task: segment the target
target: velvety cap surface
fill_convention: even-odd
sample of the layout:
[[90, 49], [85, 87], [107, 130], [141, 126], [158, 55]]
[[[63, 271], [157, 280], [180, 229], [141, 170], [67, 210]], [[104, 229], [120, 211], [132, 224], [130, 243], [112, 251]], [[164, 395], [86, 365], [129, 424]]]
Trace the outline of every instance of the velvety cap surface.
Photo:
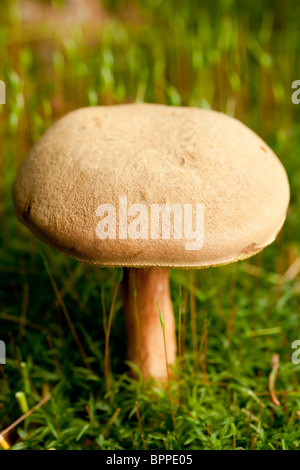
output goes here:
[[[289, 186], [284, 168], [270, 148], [254, 133], [239, 121], [220, 113], [202, 109], [145, 104], [131, 104], [78, 109], [68, 114], [52, 126], [33, 148], [20, 167], [14, 186], [13, 196], [17, 216], [38, 238], [67, 255], [82, 261], [102, 266], [139, 266], [200, 267], [228, 263], [251, 256], [272, 242], [283, 225], [289, 201]], [[153, 207], [164, 212], [165, 222], [161, 214], [155, 220]], [[187, 249], [188, 243], [192, 244], [195, 235], [195, 249]], [[169, 208], [175, 204], [176, 214]], [[107, 231], [105, 240], [102, 231]]]

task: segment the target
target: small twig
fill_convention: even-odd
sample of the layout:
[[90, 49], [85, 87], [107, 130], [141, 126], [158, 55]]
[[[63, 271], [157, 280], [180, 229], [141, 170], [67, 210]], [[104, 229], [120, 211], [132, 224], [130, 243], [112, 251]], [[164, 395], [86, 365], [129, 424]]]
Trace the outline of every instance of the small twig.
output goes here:
[[143, 443], [144, 450], [148, 450], [147, 444], [145, 438], [143, 434], [141, 436]]
[[193, 346], [193, 350], [196, 351], [197, 349], [197, 332], [196, 311], [196, 304], [194, 288], [194, 278], [193, 271], [191, 271], [190, 278], [190, 303], [191, 321], [192, 341]]
[[206, 333], [204, 337], [204, 358], [202, 362], [202, 369], [203, 377], [205, 385], [209, 385], [209, 382], [207, 370], [207, 357], [208, 339], [208, 333], [206, 330]]
[[121, 408], [117, 408], [117, 409], [113, 415], [110, 419], [107, 424], [107, 426], [111, 426], [114, 423], [118, 416], [121, 410]]
[[188, 291], [186, 290], [185, 289], [184, 295], [183, 312], [184, 310], [183, 321], [181, 336], [181, 357], [179, 357], [179, 359], [183, 365], [184, 360], [186, 344], [186, 333], [187, 313], [188, 295]]
[[107, 428], [105, 432], [103, 434], [105, 438], [106, 436], [109, 431], [108, 427], [109, 429], [113, 424], [117, 418], [121, 410], [121, 408], [117, 408], [117, 409], [113, 415], [109, 420], [107, 424]]
[[0, 433], [0, 438], [2, 435], [2, 437], [6, 435], [33, 413], [35, 411], [49, 401], [51, 397], [49, 396], [48, 396], [44, 398], [36, 405], [26, 413], [23, 415], [13, 423], [10, 426]]
[[278, 399], [276, 395], [275, 388], [276, 379], [279, 367], [279, 355], [277, 354], [273, 354], [271, 362], [272, 370], [269, 376], [269, 390], [270, 398], [272, 402], [274, 405], [279, 407], [281, 404]]
[[163, 333], [164, 347], [165, 353], [165, 357], [167, 372], [168, 382], [168, 386], [170, 401], [171, 411], [175, 435], [177, 434], [175, 416], [173, 402], [171, 390], [169, 368], [167, 354], [166, 342], [165, 331], [165, 324], [163, 318], [157, 299], [155, 299], [156, 304], [159, 314], [160, 321]]
[[134, 307], [134, 312], [136, 327], [138, 346], [138, 357], [141, 358], [142, 356], [142, 343], [141, 330], [140, 326], [138, 310], [137, 296], [136, 281], [136, 277], [134, 272], [133, 279], [133, 287]]
[[47, 334], [50, 334], [54, 332], [54, 328], [45, 328], [42, 326], [33, 322], [31, 322], [26, 319], [5, 313], [1, 313], [0, 319], [5, 321], [19, 324], [21, 326], [28, 327], [35, 330], [43, 332]]
[[181, 351], [182, 347], [181, 342], [181, 336], [182, 308], [182, 302], [181, 287], [181, 283], [179, 286], [179, 321], [178, 326], [179, 324], [178, 337], [178, 359], [179, 357], [178, 363], [178, 367], [177, 386], [177, 393], [178, 405], [180, 402], [180, 387], [181, 367]]
[[231, 312], [228, 324], [228, 336], [229, 344], [231, 344], [232, 338], [234, 331], [234, 326], [236, 314], [237, 309], [235, 303], [236, 280], [237, 276], [237, 270], [235, 267], [230, 283], [230, 290], [229, 294], [230, 310]]
[[103, 325], [104, 333], [106, 336], [107, 326], [107, 315], [105, 301], [105, 292], [102, 284], [101, 289], [101, 301], [103, 316]]
[[110, 363], [109, 344], [109, 340], [112, 323], [113, 316], [114, 312], [117, 295], [119, 288], [120, 283], [117, 283], [113, 296], [112, 302], [109, 314], [107, 326], [105, 336], [105, 376], [106, 388], [109, 395], [110, 400], [112, 399], [110, 391], [111, 391], [110, 386], [109, 374], [110, 372]]
[[252, 414], [253, 408], [251, 410], [251, 412], [250, 412], [244, 408], [243, 408], [240, 410], [250, 418], [250, 421], [253, 420], [257, 422], [259, 422], [259, 420], [256, 416]]
[[138, 450], [137, 449], [134, 439], [132, 431], [130, 431], [130, 437], [132, 444], [134, 450]]

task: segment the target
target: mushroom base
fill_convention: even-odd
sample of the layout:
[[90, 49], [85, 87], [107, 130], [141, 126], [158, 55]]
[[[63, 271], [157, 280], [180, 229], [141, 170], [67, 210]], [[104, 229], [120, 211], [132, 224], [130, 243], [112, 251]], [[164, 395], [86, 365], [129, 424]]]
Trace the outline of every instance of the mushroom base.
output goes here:
[[176, 337], [174, 317], [170, 294], [169, 283], [169, 273], [168, 269], [156, 268], [125, 268], [123, 278], [122, 289], [128, 346], [128, 359], [139, 367], [145, 380], [151, 377], [161, 380], [167, 379], [168, 375], [164, 342], [163, 330], [160, 322], [158, 310], [154, 299], [156, 299], [162, 313], [165, 325], [165, 330], [166, 346], [168, 367], [174, 363], [176, 358]]

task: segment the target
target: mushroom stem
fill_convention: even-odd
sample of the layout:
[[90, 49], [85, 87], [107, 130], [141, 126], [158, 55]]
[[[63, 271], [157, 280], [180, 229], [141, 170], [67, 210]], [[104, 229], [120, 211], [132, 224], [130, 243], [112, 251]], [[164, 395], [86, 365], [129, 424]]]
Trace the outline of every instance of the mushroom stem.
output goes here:
[[170, 294], [169, 283], [169, 273], [168, 269], [156, 268], [124, 268], [124, 272], [122, 290], [128, 345], [128, 359], [139, 367], [145, 380], [151, 377], [161, 380], [167, 379], [168, 375], [163, 333], [155, 300], [156, 298], [162, 313], [165, 325], [165, 335], [166, 341], [167, 361], [169, 366], [175, 362], [176, 356], [176, 339], [174, 315]]

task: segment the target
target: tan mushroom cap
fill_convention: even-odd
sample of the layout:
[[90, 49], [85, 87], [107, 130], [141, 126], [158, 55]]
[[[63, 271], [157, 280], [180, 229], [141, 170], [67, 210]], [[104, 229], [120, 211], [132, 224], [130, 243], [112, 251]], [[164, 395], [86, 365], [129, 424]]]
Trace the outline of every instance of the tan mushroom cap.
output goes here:
[[[14, 200], [17, 216], [36, 236], [54, 248], [76, 259], [101, 266], [122, 266], [203, 267], [228, 263], [251, 256], [273, 242], [284, 222], [289, 201], [289, 185], [285, 169], [270, 148], [258, 136], [239, 121], [220, 113], [203, 109], [146, 104], [129, 104], [85, 108], [69, 113], [52, 126], [34, 147], [22, 164], [14, 184]], [[127, 196], [128, 207], [137, 203], [144, 204], [151, 216], [151, 204], [178, 204], [183, 208], [185, 204], [204, 204], [204, 244], [200, 250], [187, 250], [185, 236], [181, 239], [152, 239], [149, 231], [148, 239], [118, 239], [118, 220], [116, 239], [99, 239], [95, 230], [101, 218], [96, 214], [99, 204], [112, 204], [118, 210], [120, 196]], [[193, 229], [196, 222], [193, 209]]]

